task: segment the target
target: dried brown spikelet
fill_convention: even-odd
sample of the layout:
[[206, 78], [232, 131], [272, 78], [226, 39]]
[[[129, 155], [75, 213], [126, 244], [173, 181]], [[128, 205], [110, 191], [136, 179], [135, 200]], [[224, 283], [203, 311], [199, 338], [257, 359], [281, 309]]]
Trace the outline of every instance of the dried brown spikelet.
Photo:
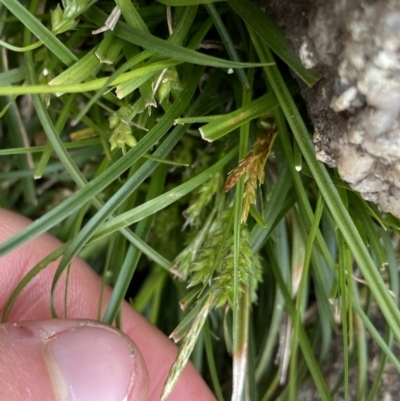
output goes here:
[[273, 127], [257, 138], [250, 151], [245, 158], [240, 161], [238, 166], [230, 172], [226, 181], [223, 191], [227, 192], [234, 187], [242, 176], [245, 175], [245, 183], [243, 207], [241, 222], [247, 221], [248, 212], [249, 214], [250, 204], [255, 204], [255, 193], [257, 186], [257, 179], [259, 184], [264, 183], [264, 167], [277, 133], [275, 127]]
[[247, 159], [249, 155], [248, 154], [245, 158], [240, 161], [238, 166], [229, 173], [222, 192], [226, 193], [236, 185], [240, 178], [247, 170], [248, 159]]

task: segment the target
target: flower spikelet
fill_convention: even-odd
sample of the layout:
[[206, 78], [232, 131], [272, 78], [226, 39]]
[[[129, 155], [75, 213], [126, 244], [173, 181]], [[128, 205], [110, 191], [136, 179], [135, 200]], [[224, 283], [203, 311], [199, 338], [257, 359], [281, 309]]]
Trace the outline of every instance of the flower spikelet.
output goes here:
[[[215, 306], [220, 307], [226, 305], [233, 307], [234, 291], [234, 239], [233, 228], [230, 222], [232, 215], [232, 210], [228, 209], [221, 212], [211, 225], [206, 238], [201, 249], [193, 262], [190, 270], [191, 274], [188, 287], [208, 288], [214, 294]], [[240, 231], [240, 246], [237, 275], [239, 293], [243, 292], [245, 287], [249, 285], [253, 260], [253, 255], [248, 238], [249, 234], [245, 226], [241, 226]]]
[[264, 167], [270, 152], [277, 133], [275, 127], [273, 127], [256, 139], [250, 151], [245, 158], [241, 160], [236, 168], [230, 172], [226, 181], [223, 191], [227, 192], [236, 185], [240, 178], [244, 175], [245, 185], [243, 199], [243, 205], [241, 221], [246, 222], [251, 204], [255, 204], [256, 198], [256, 187], [264, 182]]
[[[229, 244], [227, 248], [227, 251], [222, 262], [217, 270], [213, 280], [212, 290], [216, 295], [216, 307], [228, 305], [232, 308], [234, 307], [234, 284], [233, 280], [234, 276], [234, 250], [233, 235], [229, 239]], [[247, 230], [243, 225], [240, 230], [240, 247], [238, 265], [238, 287], [239, 295], [243, 293], [245, 288], [249, 285], [253, 258], [253, 253], [250, 246], [248, 238], [249, 234]]]
[[222, 185], [222, 176], [219, 172], [214, 175], [198, 189], [189, 206], [184, 212], [184, 216], [186, 220], [184, 228], [188, 225], [198, 227], [200, 226], [206, 211], [207, 207], [213, 199], [215, 194], [219, 192]]

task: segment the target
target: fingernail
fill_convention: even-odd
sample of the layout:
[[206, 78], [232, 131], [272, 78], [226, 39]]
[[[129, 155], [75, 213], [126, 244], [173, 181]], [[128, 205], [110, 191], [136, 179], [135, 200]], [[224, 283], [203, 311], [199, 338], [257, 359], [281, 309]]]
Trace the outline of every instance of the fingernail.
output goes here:
[[121, 401], [126, 400], [134, 379], [134, 371], [135, 355], [132, 348], [122, 335], [115, 330], [101, 325], [85, 325], [65, 331], [51, 338], [45, 347], [45, 355], [54, 390], [60, 400], [83, 401], [101, 400], [114, 401]]

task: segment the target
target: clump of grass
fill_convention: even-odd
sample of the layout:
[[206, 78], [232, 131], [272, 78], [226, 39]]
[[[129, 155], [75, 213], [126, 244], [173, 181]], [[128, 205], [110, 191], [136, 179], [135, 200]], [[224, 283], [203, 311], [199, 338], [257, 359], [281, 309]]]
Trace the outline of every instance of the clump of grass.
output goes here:
[[[66, 243], [33, 268], [13, 292], [2, 319], [6, 318], [20, 292], [38, 272], [62, 255], [52, 286], [52, 295], [76, 254], [88, 260], [115, 290], [106, 312], [98, 317], [107, 323], [119, 322], [118, 313], [123, 298], [132, 298], [133, 305], [181, 345], [162, 397], [166, 400], [189, 357], [213, 387], [218, 399], [250, 400], [295, 399], [299, 383], [310, 373], [322, 400], [330, 400], [341, 385], [349, 398], [349, 363], [358, 363], [357, 399], [375, 399], [387, 358], [400, 370], [400, 365], [390, 348], [393, 339], [400, 340], [400, 315], [395, 300], [398, 295], [397, 267], [390, 235], [399, 230], [399, 221], [364, 201], [315, 159], [309, 131], [299, 110], [300, 97], [290, 71], [308, 85], [314, 85], [320, 75], [301, 66], [281, 31], [250, 0], [232, 0], [225, 2], [163, 0], [151, 2], [67, 0], [63, 2], [0, 0], [1, 69], [0, 74], [1, 182], [0, 205], [38, 220], [0, 246], [1, 256], [48, 230]], [[329, 389], [321, 371], [334, 334], [342, 331], [345, 357], [343, 381]], [[369, 331], [383, 351], [378, 374], [371, 389], [366, 386], [367, 351], [362, 327]], [[374, 328], [368, 317], [371, 300], [378, 304], [387, 324], [385, 340]], [[128, 293], [129, 283], [138, 273], [141, 285], [135, 293]], [[339, 301], [342, 326], [336, 324], [334, 303]], [[165, 288], [174, 289], [175, 297], [167, 298]], [[383, 281], [381, 269], [385, 267], [389, 280]], [[233, 364], [231, 377], [227, 373], [226, 364]], [[220, 351], [223, 341], [230, 357]], [[181, 320], [178, 301], [186, 313]], [[284, 61], [279, 68], [275, 63], [276, 57]], [[51, 305], [54, 317], [60, 313]]]

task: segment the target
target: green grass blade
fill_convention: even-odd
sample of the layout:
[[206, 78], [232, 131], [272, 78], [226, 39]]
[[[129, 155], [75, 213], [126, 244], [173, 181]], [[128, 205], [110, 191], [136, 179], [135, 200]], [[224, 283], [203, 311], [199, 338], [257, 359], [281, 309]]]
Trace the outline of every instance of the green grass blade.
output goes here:
[[[60, 133], [64, 127], [68, 119], [70, 112], [71, 107], [76, 98], [75, 96], [70, 96], [66, 102], [65, 106], [62, 110], [61, 114], [59, 116], [54, 128], [57, 133]], [[41, 178], [53, 152], [53, 148], [51, 144], [52, 143], [48, 143], [36, 168], [34, 178], [36, 179]]]
[[[4, 127], [7, 127], [8, 132], [12, 133], [10, 140], [13, 145], [20, 147], [27, 143], [27, 136], [23, 121], [20, 115], [19, 110], [14, 103], [9, 103], [10, 106], [2, 119], [4, 123]], [[28, 175], [23, 178], [23, 190], [24, 196], [27, 202], [34, 204], [37, 202], [36, 193], [32, 176]], [[19, 154], [17, 157], [21, 169], [28, 170], [34, 167], [34, 163], [30, 154]], [[5, 105], [6, 99], [0, 99], [0, 108]]]
[[80, 83], [95, 73], [100, 66], [100, 62], [95, 53], [95, 49], [93, 49], [71, 66], [49, 82], [49, 85], [56, 86], [74, 84]]
[[[307, 301], [307, 288], [309, 280], [309, 272], [311, 257], [315, 240], [323, 210], [324, 204], [321, 194], [319, 194], [313, 222], [311, 228], [307, 241], [301, 275], [301, 280], [297, 295], [296, 306], [298, 312], [293, 325], [293, 338], [291, 344], [291, 349], [290, 378], [296, 378], [298, 341], [297, 340], [298, 336], [297, 334], [301, 323], [302, 315], [299, 311], [303, 311], [305, 304]], [[297, 384], [295, 379], [291, 379], [289, 386], [289, 394], [291, 394], [290, 398], [293, 399], [295, 398]]]
[[[182, 15], [174, 29], [173, 34], [166, 40], [169, 42], [176, 45], [181, 45], [188, 33], [191, 28], [197, 12], [197, 7], [186, 7], [182, 14]], [[143, 92], [145, 88], [145, 84], [156, 74], [154, 72], [143, 77], [127, 82], [120, 84], [117, 88], [117, 95], [119, 98], [123, 98], [128, 95], [136, 89], [140, 87], [142, 97], [144, 97]], [[153, 62], [159, 61], [160, 57], [155, 55], [149, 62]], [[154, 94], [150, 93], [149, 97], [151, 99], [150, 103], [154, 102], [153, 95]], [[151, 84], [150, 88], [149, 92], [151, 92]]]
[[[275, 120], [279, 133], [278, 138], [281, 144], [283, 151], [283, 156], [289, 165], [289, 170], [291, 174], [293, 184], [296, 190], [297, 195], [301, 213], [303, 217], [308, 219], [308, 223], [305, 222], [306, 226], [311, 227], [311, 225], [314, 220], [314, 215], [312, 211], [311, 205], [307, 195], [307, 190], [304, 182], [295, 167], [294, 154], [290, 146], [290, 138], [281, 108], [274, 110]], [[335, 265], [331, 254], [328, 249], [320, 230], [318, 230], [316, 236], [317, 241], [323, 255], [333, 272], [335, 269]], [[307, 231], [310, 228], [306, 228]]]
[[[4, 149], [0, 149], [0, 156], [4, 156], [21, 154], [30, 153], [40, 153], [46, 150], [47, 145], [43, 146], [37, 146], [29, 147]], [[93, 139], [88, 139], [80, 141], [74, 142], [69, 142], [63, 144], [66, 149], [78, 149], [84, 147], [92, 147], [100, 144], [99, 138], [91, 138]]]
[[[214, 5], [212, 3], [204, 5], [209, 13], [212, 20], [223, 42], [227, 52], [232, 60], [237, 62], [241, 61], [239, 57], [238, 53], [233, 43], [229, 33], [224, 24], [217, 10]], [[245, 90], [249, 89], [249, 83], [246, 75], [243, 69], [240, 68], [235, 70], [236, 73]]]
[[130, 230], [123, 230], [121, 233], [128, 241], [138, 249], [151, 260], [158, 265], [164, 269], [168, 271], [172, 268], [172, 263], [159, 253], [153, 249], [153, 248], [134, 233]]
[[206, 355], [212, 383], [214, 388], [214, 391], [218, 401], [224, 401], [224, 399], [219, 381], [213, 350], [208, 320], [207, 318], [203, 332]]
[[76, 56], [53, 34], [37, 19], [17, 0], [0, 0], [1, 3], [24, 24], [24, 26], [44, 44], [55, 56], [65, 64], [69, 65], [78, 60]]
[[306, 69], [297, 57], [292, 52], [290, 44], [283, 33], [278, 26], [271, 21], [256, 5], [249, 0], [229, 0], [228, 3], [233, 10], [254, 30], [254, 32], [262, 42], [273, 50], [305, 83], [310, 86], [314, 85], [321, 77], [319, 74], [311, 70]]
[[0, 46], [1, 46], [15, 52], [25, 52], [33, 50], [43, 45], [43, 43], [39, 41], [33, 44], [27, 46], [21, 47], [14, 46], [5, 42], [1, 40], [0, 41]]
[[362, 321], [367, 330], [370, 332], [374, 339], [383, 351], [399, 373], [400, 373], [400, 362], [386, 343], [369, 318], [365, 313], [359, 304], [355, 302], [353, 303], [353, 307], [355, 311]]
[[55, 250], [49, 254], [37, 264], [29, 270], [27, 274], [21, 279], [16, 287], [8, 299], [2, 315], [2, 323], [6, 322], [12, 307], [22, 291], [39, 272], [45, 268], [52, 262], [56, 261], [64, 252], [68, 244], [63, 244]]
[[[54, 150], [59, 157], [62, 163], [70, 175], [77, 182], [84, 184], [86, 180], [81, 172], [76, 166], [73, 160], [64, 147], [52, 122], [48, 112], [41, 97], [38, 95], [32, 97], [33, 102], [36, 112], [46, 134]], [[31, 53], [25, 53], [27, 77], [29, 83], [35, 84], [37, 79], [35, 74], [33, 58]]]
[[92, 241], [97, 240], [118, 230], [141, 220], [146, 217], [155, 213], [163, 209], [192, 191], [208, 180], [232, 159], [237, 152], [237, 148], [234, 148], [216, 163], [212, 166], [192, 179], [167, 192], [155, 199], [118, 216], [108, 221], [96, 232], [91, 239]]
[[[106, 323], [112, 324], [116, 317], [127, 292], [141, 255], [141, 252], [138, 248], [131, 245], [127, 252], [116, 281], [112, 295], [102, 320]], [[156, 171], [152, 178], [151, 185], [146, 197], [146, 202], [160, 195], [164, 187], [166, 172], [165, 165]], [[142, 240], [145, 241], [149, 232], [152, 221], [152, 217], [149, 217], [141, 221], [140, 221], [135, 230], [135, 235]]]
[[[322, 401], [332, 401], [332, 398], [327, 388], [326, 383], [319, 366], [314, 356], [305, 331], [302, 325], [299, 325], [298, 330], [298, 341], [307, 365]], [[284, 298], [285, 302], [286, 310], [294, 321], [298, 312], [291, 298], [292, 297], [288, 290], [279, 270], [276, 268], [277, 264], [275, 260], [271, 265], [271, 269], [278, 286]]]
[[71, 125], [77, 125], [80, 120], [86, 115], [88, 111], [101, 97], [106, 90], [108, 86], [111, 86], [112, 82], [123, 73], [125, 72], [134, 66], [138, 64], [147, 58], [151, 57], [151, 52], [147, 51], [143, 51], [130, 59], [116, 70], [103, 84], [96, 92], [89, 101], [86, 105], [79, 113], [73, 121]]
[[129, 0], [115, 0], [115, 2], [120, 9], [123, 16], [127, 22], [127, 24], [134, 28], [141, 30], [141, 31], [149, 33], [149, 30], [133, 3]]
[[[399, 291], [399, 280], [398, 276], [396, 254], [392, 243], [392, 239], [389, 233], [381, 228], [380, 232], [382, 236], [384, 246], [388, 260], [388, 270], [390, 281], [390, 287], [396, 299], [398, 299]], [[377, 395], [381, 385], [384, 372], [387, 365], [388, 355], [383, 351], [380, 357], [379, 366], [376, 372], [375, 377], [366, 401], [373, 401], [377, 399]], [[389, 351], [393, 344], [393, 334], [388, 326], [386, 324], [384, 341], [387, 345]]]
[[165, 401], [169, 396], [177, 383], [180, 376], [189, 359], [189, 357], [193, 349], [202, 328], [213, 305], [214, 301], [212, 294], [210, 292], [207, 297], [207, 301], [196, 316], [192, 325], [183, 340], [182, 344], [179, 348], [177, 357], [170, 369], [168, 376], [164, 385], [160, 399], [160, 401]]
[[[234, 239], [233, 258], [234, 262], [233, 281], [233, 360], [233, 375], [234, 377], [231, 401], [240, 400], [243, 394], [247, 367], [247, 357], [250, 301], [248, 287], [239, 298], [239, 279], [241, 243], [241, 232], [244, 189], [244, 177], [241, 178], [236, 186], [235, 202], [234, 205]], [[239, 161], [241, 160], [248, 154], [249, 130], [249, 121], [245, 121], [240, 127]], [[242, 107], [248, 106], [251, 102], [252, 91], [249, 86], [253, 84], [254, 70], [248, 71], [249, 79], [246, 78], [248, 89], [243, 91], [242, 98]], [[214, 7], [210, 6], [209, 12], [213, 19], [222, 24]]]
[[351, 262], [351, 257], [347, 245], [344, 240], [341, 233], [339, 233], [339, 279], [340, 299], [341, 317], [343, 329], [342, 331], [343, 341], [343, 353], [344, 385], [345, 400], [349, 400], [349, 338], [349, 328], [348, 302], [348, 293], [347, 289], [348, 285], [348, 276], [351, 270], [348, 269]]
[[[268, 333], [261, 353], [258, 357], [258, 363], [255, 374], [257, 382], [261, 381], [267, 370], [273, 363], [275, 359], [275, 349], [278, 342], [279, 331], [282, 323], [284, 308], [284, 299], [280, 290], [277, 288], [275, 293], [275, 297], [273, 307], [273, 313], [270, 321]], [[291, 286], [291, 276], [290, 257], [292, 250], [290, 249], [287, 228], [283, 219], [278, 224], [274, 232], [274, 249], [275, 259], [278, 264], [277, 266], [280, 270], [286, 286]]]
[[19, 82], [25, 79], [25, 68], [23, 67], [19, 67], [5, 72], [0, 72], [0, 86], [4, 86], [11, 85], [11, 84]]
[[377, 260], [379, 270], [380, 269], [384, 269], [388, 262], [386, 252], [381, 242], [381, 240], [374, 225], [371, 220], [367, 210], [365, 206], [365, 201], [360, 199], [358, 195], [354, 195], [350, 193], [349, 196], [351, 196], [351, 200], [355, 210], [354, 215], [355, 218], [358, 218], [367, 236], [369, 244], [370, 245]]
[[[171, 43], [131, 27], [125, 23], [119, 22], [113, 32], [117, 36], [129, 42], [142, 47], [150, 51], [163, 57], [199, 65], [210, 66], [220, 68], [245, 68], [256, 67], [264, 65], [259, 63], [241, 63], [221, 59], [203, 54]], [[102, 11], [95, 7], [93, 7], [88, 18], [98, 26], [102, 26], [105, 20], [105, 15]]]
[[204, 139], [210, 142], [217, 140], [250, 120], [257, 118], [279, 106], [277, 99], [273, 94], [266, 94], [254, 101], [241, 107], [230, 113], [221, 117], [215, 121], [211, 122], [199, 129], [200, 133]]
[[[265, 209], [264, 219], [267, 225], [266, 229], [261, 227], [262, 226], [257, 225], [253, 228], [250, 234], [250, 243], [254, 254], [259, 252], [264, 243], [280, 220], [287, 212], [296, 200], [294, 196], [289, 196], [293, 186], [288, 166], [284, 165], [278, 177], [271, 190]], [[289, 201], [288, 203], [282, 202], [282, 199]]]
[[151, 64], [119, 75], [111, 83], [107, 77], [97, 79], [92, 81], [76, 84], [61, 85], [57, 86], [51, 85], [10, 86], [0, 87], [0, 96], [31, 94], [48, 94], [71, 93], [80, 93], [100, 89], [107, 83], [111, 86], [117, 85], [123, 82], [129, 81], [135, 78], [146, 76], [150, 73], [153, 74], [166, 68], [179, 64], [179, 62], [174, 60], [165, 60], [163, 61], [155, 62]]
[[94, 194], [98, 194], [132, 165], [132, 160], [136, 160], [140, 155], [145, 153], [153, 144], [152, 138], [146, 137], [138, 143], [136, 147], [130, 150], [127, 154], [117, 161], [100, 176], [96, 178], [66, 200], [61, 204], [55, 207], [45, 215], [38, 219], [25, 229], [6, 241], [0, 244], [0, 255], [3, 255], [50, 229], [76, 210], [80, 208], [86, 203], [92, 201]]

